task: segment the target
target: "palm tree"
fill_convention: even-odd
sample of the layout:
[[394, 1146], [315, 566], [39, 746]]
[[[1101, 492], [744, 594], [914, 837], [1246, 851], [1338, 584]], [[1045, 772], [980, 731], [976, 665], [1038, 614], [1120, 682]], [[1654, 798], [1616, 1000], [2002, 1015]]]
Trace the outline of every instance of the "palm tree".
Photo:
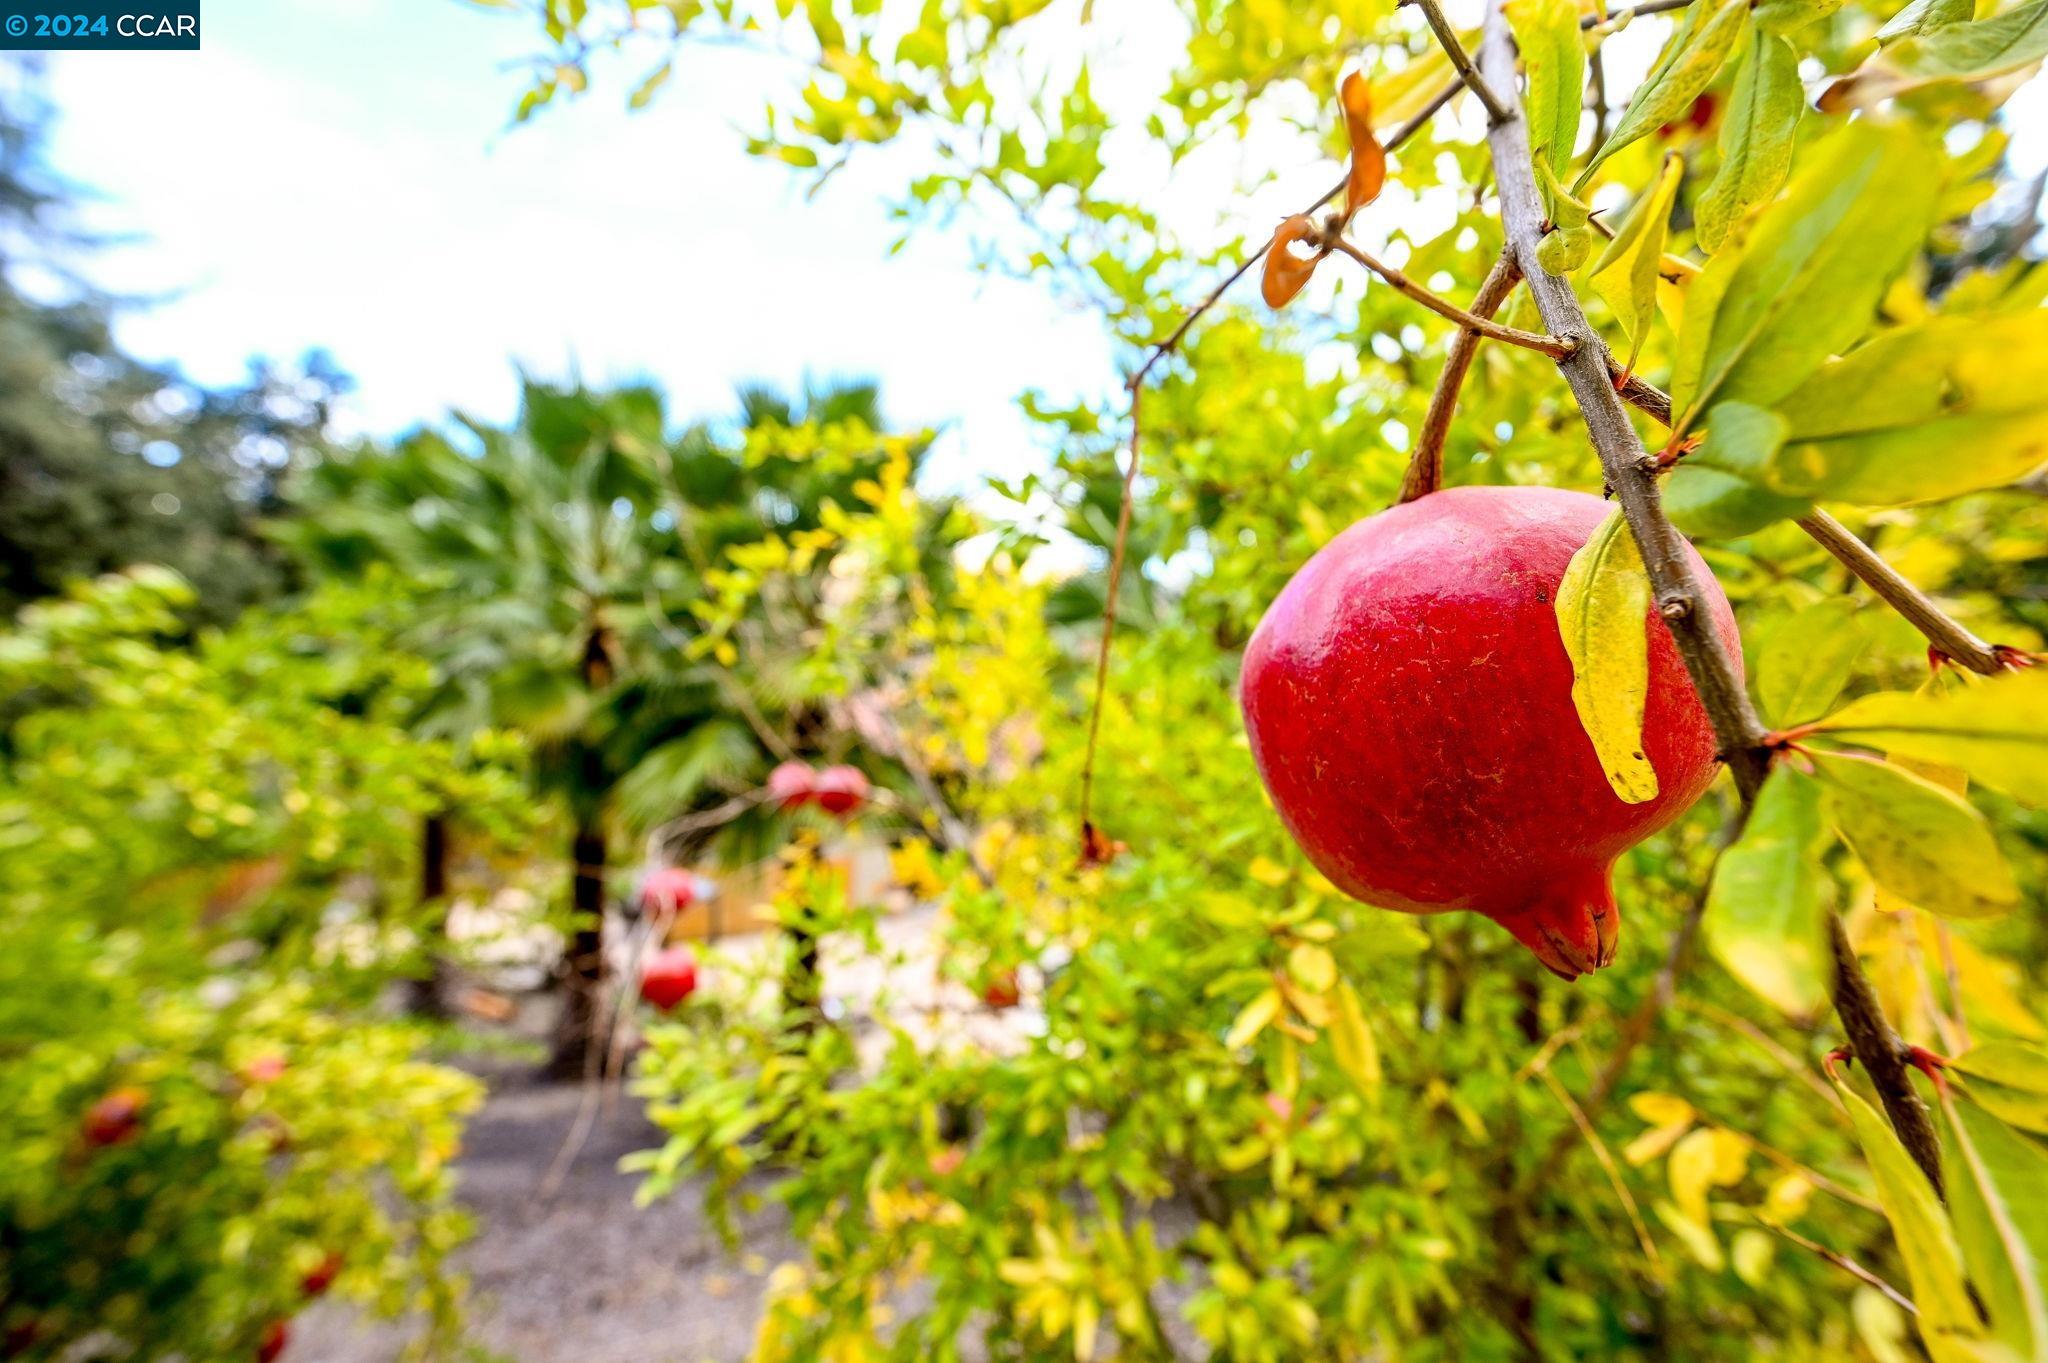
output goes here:
[[[517, 423], [504, 430], [464, 417], [455, 438], [422, 431], [389, 450], [366, 450], [316, 468], [297, 492], [302, 514], [281, 533], [328, 571], [359, 571], [374, 561], [389, 564], [424, 592], [415, 646], [438, 663], [443, 684], [419, 717], [422, 730], [452, 738], [490, 724], [527, 735], [540, 790], [568, 814], [572, 925], [562, 967], [563, 1002], [548, 1068], [556, 1076], [582, 1075], [594, 1064], [603, 974], [605, 881], [618, 838], [757, 785], [772, 761], [836, 746], [800, 662], [814, 635], [824, 571], [776, 597], [745, 603], [744, 656], [697, 658], [702, 604], [734, 548], [818, 528], [828, 501], [847, 506], [883, 461], [873, 385], [828, 388], [793, 402], [758, 388], [742, 392], [740, 422], [721, 430], [700, 423], [671, 438], [658, 393], [643, 386], [596, 392], [527, 382]], [[445, 893], [445, 822], [427, 821], [422, 834], [422, 895]], [[720, 828], [732, 851], [758, 851], [779, 834], [767, 810]]]

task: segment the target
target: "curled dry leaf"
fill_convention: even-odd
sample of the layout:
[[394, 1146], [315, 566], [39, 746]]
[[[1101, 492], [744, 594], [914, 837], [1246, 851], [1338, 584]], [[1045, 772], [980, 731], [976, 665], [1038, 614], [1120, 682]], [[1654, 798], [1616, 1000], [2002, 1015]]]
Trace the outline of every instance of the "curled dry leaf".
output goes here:
[[1265, 260], [1262, 282], [1262, 295], [1267, 305], [1277, 309], [1291, 301], [1306, 284], [1325, 252], [1319, 248], [1307, 255], [1298, 254], [1295, 248], [1305, 241], [1314, 241], [1316, 228], [1306, 215], [1294, 215], [1282, 221], [1276, 230]]
[[1346, 186], [1346, 219], [1379, 196], [1386, 178], [1387, 165], [1385, 149], [1375, 137], [1371, 124], [1371, 90], [1363, 76], [1354, 70], [1341, 83], [1339, 92], [1351, 153], [1351, 164]]

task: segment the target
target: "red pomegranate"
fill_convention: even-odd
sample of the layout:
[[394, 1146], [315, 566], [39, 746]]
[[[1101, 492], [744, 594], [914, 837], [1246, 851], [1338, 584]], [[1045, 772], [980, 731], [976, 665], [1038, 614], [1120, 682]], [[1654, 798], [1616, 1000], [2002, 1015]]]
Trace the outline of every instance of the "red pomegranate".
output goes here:
[[240, 1068], [240, 1075], [245, 1083], [252, 1086], [261, 1086], [275, 1083], [283, 1077], [288, 1067], [287, 1059], [280, 1054], [272, 1052], [259, 1055], [249, 1060]]
[[[1367, 903], [1417, 915], [1469, 909], [1500, 922], [1554, 972], [1568, 980], [1612, 962], [1620, 924], [1609, 875], [1621, 852], [1672, 822], [1706, 790], [1715, 773], [1713, 732], [1667, 629], [1651, 617], [1644, 751], [1658, 775], [1660, 793], [1647, 803], [1626, 804], [1611, 790], [1570, 698], [1572, 671], [1554, 615], [1556, 592], [1568, 563], [1609, 512], [1600, 498], [1557, 489], [1476, 487], [1440, 491], [1358, 522], [1318, 552], [1284, 588], [1253, 635], [1242, 664], [1241, 699], [1252, 751], [1281, 818], [1312, 862], [1343, 891]], [[1734, 615], [1703, 563], [1692, 553], [1716, 628], [1739, 659]]]
[[140, 1088], [122, 1087], [111, 1091], [95, 1102], [88, 1110], [82, 1124], [82, 1135], [89, 1146], [102, 1148], [122, 1144], [134, 1138], [140, 1130], [142, 1112], [148, 1101], [148, 1095]]
[[647, 959], [641, 976], [640, 995], [642, 999], [664, 1013], [671, 1010], [692, 994], [697, 986], [697, 966], [693, 955], [687, 948], [678, 946], [657, 951]]
[[781, 763], [770, 772], [765, 788], [783, 811], [791, 810], [816, 799], [818, 775], [807, 763], [793, 760]]
[[858, 768], [846, 765], [831, 766], [818, 773], [815, 785], [815, 797], [821, 809], [836, 816], [848, 815], [862, 807], [868, 798], [870, 785], [866, 775]]
[[1022, 994], [1018, 974], [1015, 968], [1007, 968], [993, 973], [983, 985], [982, 1000], [989, 1008], [1000, 1011], [1015, 1007], [1021, 1002]]
[[677, 912], [693, 903], [696, 897], [696, 884], [694, 875], [682, 867], [667, 866], [652, 869], [641, 880], [640, 899], [643, 912]]
[[289, 1342], [289, 1326], [284, 1320], [274, 1320], [266, 1324], [260, 1337], [255, 1354], [258, 1363], [272, 1363], [283, 1353]]

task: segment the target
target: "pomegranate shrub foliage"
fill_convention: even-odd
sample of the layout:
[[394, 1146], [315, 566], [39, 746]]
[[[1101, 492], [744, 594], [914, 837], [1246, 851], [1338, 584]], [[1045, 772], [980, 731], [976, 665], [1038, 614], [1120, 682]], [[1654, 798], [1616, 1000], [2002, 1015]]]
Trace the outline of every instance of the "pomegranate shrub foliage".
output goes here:
[[421, 1351], [453, 1341], [462, 1290], [446, 1259], [469, 1229], [451, 1194], [463, 1120], [482, 1095], [473, 1079], [424, 1059], [419, 1031], [370, 1016], [367, 1005], [406, 962], [418, 817], [453, 804], [477, 835], [514, 833], [524, 820], [520, 787], [487, 736], [466, 757], [408, 738], [397, 722], [428, 679], [390, 640], [402, 603], [388, 581], [245, 621], [190, 646], [172, 645], [188, 590], [165, 571], [140, 569], [27, 609], [0, 641], [0, 937], [0, 1325], [8, 1358], [252, 1359], [314, 1292], [327, 1290], [381, 1314], [416, 1313]]

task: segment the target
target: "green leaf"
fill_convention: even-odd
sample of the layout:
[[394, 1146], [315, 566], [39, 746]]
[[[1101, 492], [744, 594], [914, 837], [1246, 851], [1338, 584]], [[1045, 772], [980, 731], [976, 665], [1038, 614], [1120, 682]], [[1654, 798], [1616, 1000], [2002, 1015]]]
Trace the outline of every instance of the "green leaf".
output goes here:
[[2020, 1358], [2037, 1359], [2048, 1353], [2048, 1153], [1979, 1109], [1960, 1105], [1944, 1088], [1940, 1103], [1944, 1132], [1942, 1165], [1954, 1224], [1965, 1265], [1988, 1310], [1993, 1337], [2013, 1349]]
[[1504, 9], [1523, 59], [1527, 82], [1524, 110], [1534, 154], [1556, 174], [1561, 174], [1571, 160], [1581, 119], [1586, 57], [1575, 0], [1507, 0]]
[[1756, 27], [1763, 32], [1775, 35], [1789, 34], [1831, 15], [1841, 8], [1845, 0], [1763, 0], [1753, 11]]
[[1676, 155], [1666, 156], [1657, 184], [1635, 202], [1629, 215], [1596, 264], [1589, 283], [1608, 305], [1631, 342], [1625, 370], [1632, 370], [1656, 314], [1658, 273], [1662, 258], [1670, 213], [1683, 172], [1683, 161]]
[[1764, 9], [1758, 9], [1759, 24], [1750, 35], [1747, 54], [1738, 71], [1719, 139], [1721, 161], [1714, 178], [1695, 200], [1696, 232], [1702, 248], [1717, 251], [1738, 224], [1777, 195], [1789, 172], [1796, 129], [1805, 104], [1796, 53], [1789, 41], [1763, 27]]
[[628, 99], [628, 109], [637, 110], [646, 107], [672, 76], [672, 63], [664, 62], [651, 71], [633, 90]]
[[1795, 769], [1779, 766], [1766, 779], [1741, 838], [1718, 858], [1710, 887], [1705, 920], [1706, 940], [1714, 956], [1751, 991], [1792, 1017], [1812, 1017], [1828, 1000], [1829, 957], [1823, 929], [1825, 875], [1819, 858], [1824, 836], [1818, 783]]
[[2048, 0], [2038, 0], [1983, 20], [1926, 27], [1885, 47], [1881, 58], [1912, 82], [1907, 88], [1940, 80], [1977, 81], [2013, 72], [2048, 57]]
[[1868, 641], [1851, 600], [1828, 598], [1778, 618], [1762, 635], [1754, 666], [1755, 688], [1765, 719], [1781, 729], [1822, 715], [1836, 703]]
[[1960, 795], [1899, 767], [1867, 757], [1836, 753], [1816, 753], [1817, 774], [1827, 787], [1829, 811], [1838, 829], [1879, 887], [1915, 906], [1944, 917], [1984, 917], [2006, 912], [2018, 902], [2018, 887], [1983, 816]]
[[1671, 38], [1615, 128], [1576, 182], [1575, 189], [1583, 189], [1599, 166], [1618, 151], [1682, 114], [1711, 82], [1746, 26], [1749, 14], [1748, 0], [1702, 0], [1689, 12], [1685, 23]]
[[1777, 404], [1785, 422], [1780, 441], [1718, 440], [1722, 408], [1716, 407], [1699, 462], [1746, 478], [1782, 495], [1820, 497], [1866, 505], [1896, 505], [1942, 498], [2010, 483], [2048, 460], [2048, 311], [2034, 310], [2007, 315], [1941, 317], [1885, 333], [1841, 359], [1827, 364]]
[[1633, 537], [1620, 511], [1611, 514], [1572, 558], [1559, 585], [1555, 606], [1560, 632], [1573, 669], [1572, 701], [1615, 795], [1629, 804], [1654, 800], [1659, 788], [1656, 772], [1643, 751], [1642, 729], [1648, 690], [1647, 617], [1651, 587]]
[[2048, 1134], [2048, 1049], [2027, 1042], [1995, 1041], [1981, 1044], [1952, 1059], [1952, 1068], [1967, 1076], [1967, 1096], [2001, 1120], [2034, 1132]]
[[1952, 1228], [1931, 1185], [1901, 1144], [1890, 1126], [1859, 1094], [1837, 1080], [1837, 1090], [1847, 1108], [1856, 1135], [1874, 1174], [1879, 1198], [1892, 1227], [1897, 1248], [1908, 1269], [1920, 1332], [1937, 1359], [1945, 1358], [1950, 1341], [1982, 1338], [1984, 1331], [1965, 1284], [1961, 1254]]
[[1880, 28], [1875, 37], [1882, 46], [1932, 30], [1973, 20], [1976, 0], [1914, 0]]
[[1810, 500], [1785, 498], [1728, 473], [1701, 466], [1688, 459], [1671, 472], [1663, 490], [1663, 506], [1675, 525], [1690, 538], [1726, 539], [1750, 534], [1778, 521], [1805, 516], [1811, 509]]
[[1771, 406], [1867, 329], [1879, 296], [1919, 247], [1932, 223], [1940, 190], [1938, 149], [1925, 135], [1902, 125], [1881, 125], [1865, 120], [1847, 126], [1820, 145], [1783, 196], [1759, 217], [1740, 246], [1718, 251], [1691, 287], [1680, 332], [1672, 382], [1677, 434], [1683, 435], [1709, 406], [1729, 400]]
[[1975, 780], [2032, 805], [2048, 804], [2048, 669], [2028, 669], [1943, 694], [1887, 692], [1861, 698], [1812, 727], [1812, 732], [1837, 737], [1899, 756], [1961, 768]]

